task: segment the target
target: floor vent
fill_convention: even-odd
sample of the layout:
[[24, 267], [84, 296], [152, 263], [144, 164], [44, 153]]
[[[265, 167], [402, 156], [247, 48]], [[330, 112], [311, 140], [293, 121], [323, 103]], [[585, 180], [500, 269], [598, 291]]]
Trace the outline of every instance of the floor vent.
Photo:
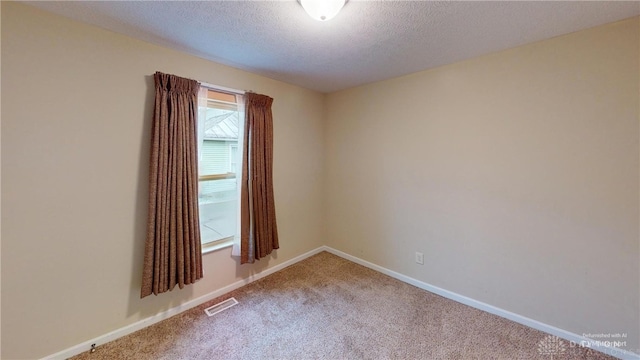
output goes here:
[[217, 304], [205, 309], [205, 313], [209, 316], [212, 316], [233, 306], [239, 303], [238, 302], [235, 298], [232, 297]]

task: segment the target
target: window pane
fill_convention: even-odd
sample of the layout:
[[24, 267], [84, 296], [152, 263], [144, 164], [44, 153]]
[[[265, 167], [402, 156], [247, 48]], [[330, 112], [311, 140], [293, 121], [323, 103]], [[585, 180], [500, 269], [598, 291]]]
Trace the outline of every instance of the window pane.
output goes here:
[[234, 236], [236, 231], [237, 205], [237, 196], [235, 179], [225, 179], [221, 180], [200, 181], [200, 197], [199, 201], [201, 237], [203, 244]]
[[236, 104], [225, 99], [213, 99], [209, 96], [206, 112], [199, 112], [206, 114], [205, 118], [197, 120], [204, 122], [199, 127], [201, 143], [199, 167], [200, 180], [199, 185], [200, 224], [202, 244], [206, 244], [234, 236], [236, 231], [237, 215], [237, 190], [235, 173], [237, 169], [238, 126], [239, 116]]

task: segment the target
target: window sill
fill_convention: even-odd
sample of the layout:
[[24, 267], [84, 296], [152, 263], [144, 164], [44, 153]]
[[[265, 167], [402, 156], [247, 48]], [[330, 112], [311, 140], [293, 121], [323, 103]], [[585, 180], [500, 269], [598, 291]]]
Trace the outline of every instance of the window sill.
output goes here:
[[233, 238], [230, 238], [230, 239], [210, 245], [202, 245], [202, 253], [203, 255], [209, 253], [233, 246]]

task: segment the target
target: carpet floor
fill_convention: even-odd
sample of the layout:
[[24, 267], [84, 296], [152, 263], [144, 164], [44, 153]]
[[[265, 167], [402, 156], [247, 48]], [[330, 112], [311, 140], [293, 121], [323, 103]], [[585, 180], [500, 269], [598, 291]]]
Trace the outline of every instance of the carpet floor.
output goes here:
[[[326, 252], [322, 252], [214, 300], [109, 343], [98, 346], [95, 353], [86, 352], [71, 359], [77, 360], [126, 359], [397, 359], [614, 359], [604, 354], [587, 348], [579, 347], [539, 331], [430, 293]], [[211, 317], [206, 316], [203, 309], [230, 297], [235, 297], [240, 303]]]

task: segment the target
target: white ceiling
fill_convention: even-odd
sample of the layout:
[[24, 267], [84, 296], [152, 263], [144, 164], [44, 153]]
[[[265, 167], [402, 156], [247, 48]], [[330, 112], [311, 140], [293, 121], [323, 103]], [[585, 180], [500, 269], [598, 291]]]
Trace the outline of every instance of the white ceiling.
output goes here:
[[640, 2], [594, 1], [588, 2], [524, 1], [495, 2], [369, 1], [350, 0], [336, 18], [326, 22], [312, 20], [295, 0], [282, 1], [137, 1], [27, 2], [33, 6], [153, 43], [169, 47], [221, 63], [322, 92], [330, 92], [398, 76], [557, 36], [634, 16], [640, 15]]

